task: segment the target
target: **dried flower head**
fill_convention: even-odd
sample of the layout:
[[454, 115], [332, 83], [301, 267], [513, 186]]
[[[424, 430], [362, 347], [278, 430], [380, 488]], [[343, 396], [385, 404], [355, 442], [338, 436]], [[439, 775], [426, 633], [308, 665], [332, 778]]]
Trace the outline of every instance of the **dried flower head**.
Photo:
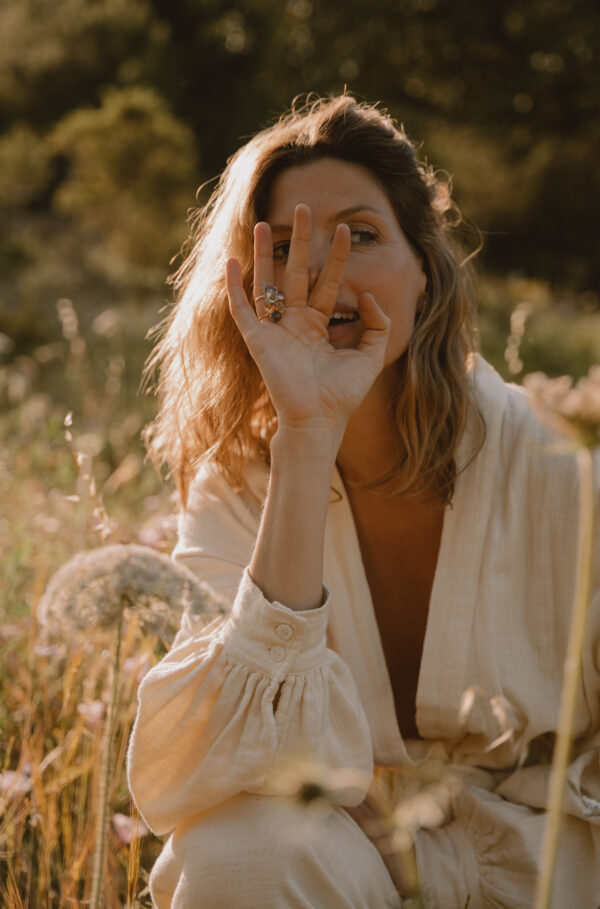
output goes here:
[[575, 384], [570, 376], [550, 378], [540, 371], [523, 377], [523, 385], [530, 392], [533, 407], [549, 427], [583, 445], [590, 448], [600, 445], [600, 364], [589, 369], [588, 375], [582, 378]]
[[339, 806], [356, 804], [361, 801], [370, 784], [371, 776], [363, 771], [350, 768], [330, 768], [318, 760], [309, 758], [303, 759], [298, 758], [279, 766], [272, 771], [267, 784], [269, 792], [289, 799], [299, 805], [320, 810]]
[[189, 570], [173, 562], [171, 558], [148, 547], [135, 544], [117, 544], [79, 553], [57, 571], [51, 580], [38, 605], [37, 616], [40, 624], [47, 634], [69, 635], [74, 630], [84, 631], [93, 627], [109, 628], [117, 623], [123, 610], [133, 610], [144, 632], [157, 634], [164, 640], [171, 643], [178, 629], [183, 611], [207, 617], [207, 621], [226, 612], [222, 601], [206, 584], [200, 583]]
[[461, 787], [461, 782], [451, 771], [446, 768], [439, 772], [438, 778], [420, 778], [417, 773], [413, 780], [401, 790], [392, 818], [393, 835], [392, 840], [394, 848], [401, 852], [408, 850], [418, 829], [430, 829], [444, 825], [452, 817], [452, 804]]

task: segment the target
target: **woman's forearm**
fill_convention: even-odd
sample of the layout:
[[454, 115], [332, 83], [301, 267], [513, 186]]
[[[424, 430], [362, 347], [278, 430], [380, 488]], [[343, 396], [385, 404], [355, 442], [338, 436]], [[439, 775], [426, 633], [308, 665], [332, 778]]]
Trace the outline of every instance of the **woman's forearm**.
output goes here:
[[337, 453], [341, 439], [333, 439], [330, 432], [315, 429], [278, 429], [271, 443], [271, 474], [256, 545], [250, 565], [250, 573], [254, 581], [268, 599], [279, 602], [295, 610], [305, 610], [319, 607], [323, 601], [322, 579], [324, 538], [331, 479]]
[[308, 207], [299, 203], [294, 210], [294, 223], [284, 275], [274, 265], [271, 227], [262, 221], [255, 228], [254, 288], [271, 286], [276, 272], [284, 279], [285, 315], [277, 322], [271, 322], [259, 294], [252, 305], [246, 295], [242, 268], [238, 259], [227, 260], [227, 287], [231, 313], [259, 369], [278, 420], [278, 429], [271, 443], [271, 477], [255, 550], [249, 568], [251, 577], [267, 598], [299, 611], [317, 608], [322, 604], [323, 545], [331, 479], [335, 460], [348, 420], [364, 398], [384, 365], [391, 321], [367, 290], [357, 294], [356, 310], [364, 332], [357, 347], [338, 350], [329, 342], [328, 326], [335, 309], [344, 272], [352, 244], [352, 235], [347, 224], [337, 225], [317, 281], [309, 291], [309, 265], [311, 241], [311, 216]]

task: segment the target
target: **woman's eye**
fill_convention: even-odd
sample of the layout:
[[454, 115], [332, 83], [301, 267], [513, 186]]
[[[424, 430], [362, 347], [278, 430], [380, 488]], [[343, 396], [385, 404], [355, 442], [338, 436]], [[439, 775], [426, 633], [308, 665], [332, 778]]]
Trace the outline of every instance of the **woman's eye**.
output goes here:
[[351, 242], [363, 245], [367, 243], [374, 242], [377, 238], [376, 233], [370, 230], [362, 229], [351, 230]]
[[275, 245], [273, 249], [273, 258], [276, 260], [286, 260], [289, 254], [290, 244], [289, 242], [283, 242]]

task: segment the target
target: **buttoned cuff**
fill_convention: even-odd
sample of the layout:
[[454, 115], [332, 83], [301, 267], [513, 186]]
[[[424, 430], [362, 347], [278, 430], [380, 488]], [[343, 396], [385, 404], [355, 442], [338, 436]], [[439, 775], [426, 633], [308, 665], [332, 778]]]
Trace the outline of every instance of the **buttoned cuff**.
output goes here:
[[315, 668], [323, 661], [326, 651], [326, 633], [331, 595], [329, 588], [323, 583], [324, 603], [319, 608], [302, 611], [295, 611], [276, 601], [270, 602], [252, 579], [247, 568], [245, 568], [231, 614], [221, 634], [224, 651], [234, 659], [275, 679], [282, 679], [294, 673], [303, 673]]

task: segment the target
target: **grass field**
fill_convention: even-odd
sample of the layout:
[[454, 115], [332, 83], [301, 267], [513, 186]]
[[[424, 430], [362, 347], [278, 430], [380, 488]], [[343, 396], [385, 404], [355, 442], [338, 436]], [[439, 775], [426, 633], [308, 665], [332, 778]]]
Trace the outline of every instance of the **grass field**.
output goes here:
[[[77, 304], [64, 299], [56, 305], [57, 336], [35, 349], [17, 353], [0, 334], [0, 439], [0, 540], [3, 574], [0, 638], [0, 905], [35, 909], [87, 905], [93, 893], [107, 730], [107, 714], [113, 693], [113, 668], [118, 630], [90, 626], [86, 631], [43, 636], [36, 608], [52, 574], [78, 551], [111, 543], [139, 542], [169, 553], [175, 538], [173, 495], [151, 466], [145, 463], [139, 432], [153, 416], [154, 402], [137, 394], [142, 365], [149, 348], [143, 336], [156, 315], [130, 308], [100, 312], [83, 330]], [[600, 359], [600, 312], [593, 296], [578, 299], [551, 290], [542, 283], [516, 279], [482, 281], [481, 328], [482, 351], [507, 379], [519, 380], [524, 373], [540, 369], [552, 374], [570, 373], [578, 378]], [[147, 890], [148, 873], [162, 845], [151, 833], [136, 837], [135, 817], [124, 775], [124, 756], [136, 705], [135, 691], [145, 670], [166, 651], [159, 637], [141, 633], [134, 621], [123, 626], [116, 698], [116, 719], [110, 755], [111, 782], [106, 799], [109, 819], [106, 860], [100, 888], [106, 908], [151, 906]]]

